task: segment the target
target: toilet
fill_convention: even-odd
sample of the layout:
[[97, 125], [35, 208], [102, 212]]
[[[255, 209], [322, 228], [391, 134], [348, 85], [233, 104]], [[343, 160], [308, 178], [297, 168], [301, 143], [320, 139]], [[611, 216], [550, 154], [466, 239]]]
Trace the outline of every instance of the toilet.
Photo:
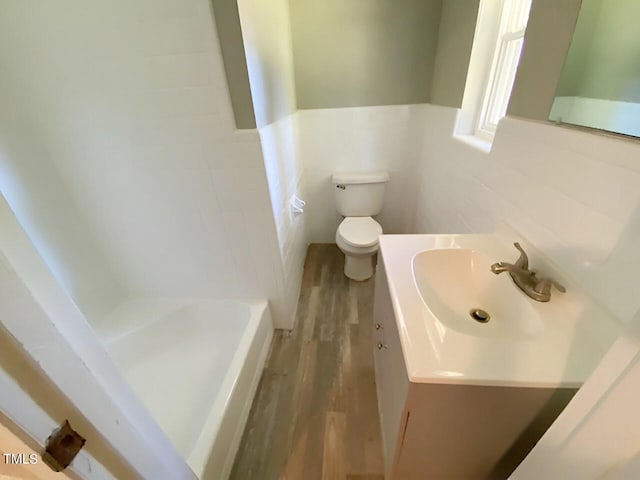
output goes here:
[[337, 212], [344, 217], [336, 232], [336, 243], [345, 256], [344, 275], [353, 280], [362, 281], [369, 279], [374, 273], [372, 261], [372, 257], [378, 250], [378, 238], [383, 232], [382, 226], [371, 217], [380, 213], [382, 208], [386, 183], [390, 180], [387, 172], [379, 171], [377, 172], [349, 172], [333, 173], [332, 180], [334, 187]]

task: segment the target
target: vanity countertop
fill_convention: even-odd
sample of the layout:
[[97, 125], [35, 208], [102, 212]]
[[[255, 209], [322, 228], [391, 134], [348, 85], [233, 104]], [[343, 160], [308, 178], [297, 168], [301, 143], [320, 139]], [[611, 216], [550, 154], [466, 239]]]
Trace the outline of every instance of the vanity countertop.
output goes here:
[[[542, 265], [544, 271], [565, 284], [568, 292], [561, 294], [556, 292], [548, 304], [527, 299], [543, 321], [542, 333], [529, 338], [495, 338], [470, 335], [449, 327], [439, 320], [422, 300], [412, 274], [412, 259], [418, 253], [433, 249], [453, 249], [460, 248], [480, 251], [497, 261], [512, 261], [518, 255], [511, 245], [512, 240], [520, 241], [526, 248], [532, 248], [519, 238], [505, 238], [495, 235], [381, 235], [380, 240], [380, 252], [379, 267], [385, 270], [406, 366], [410, 382], [542, 387], [579, 387], [591, 373], [620, 332], [619, 324], [568, 279], [548, 264]], [[495, 281], [512, 282], [507, 274], [496, 276]], [[513, 295], [526, 295], [513, 285]], [[541, 267], [537, 261], [532, 261], [532, 267]]]

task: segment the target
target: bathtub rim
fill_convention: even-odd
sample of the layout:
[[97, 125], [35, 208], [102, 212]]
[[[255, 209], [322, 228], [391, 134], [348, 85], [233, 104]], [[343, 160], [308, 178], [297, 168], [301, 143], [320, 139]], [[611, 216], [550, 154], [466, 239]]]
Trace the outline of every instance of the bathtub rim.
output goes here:
[[[274, 329], [268, 302], [264, 300], [256, 301], [238, 301], [250, 307], [250, 318], [225, 376], [199, 436], [185, 461], [198, 478], [202, 478], [204, 473], [210, 469], [213, 457], [222, 453], [223, 461], [217, 461], [218, 478], [226, 479], [230, 474], [258, 384], [268, 356]], [[224, 421], [233, 431], [228, 441], [222, 442], [220, 436]], [[242, 386], [239, 381], [243, 373], [251, 373], [251, 377], [244, 391], [238, 391]], [[246, 363], [252, 351], [257, 351], [257, 360], [252, 366]], [[230, 408], [237, 402], [241, 402], [234, 418], [230, 418]], [[221, 443], [227, 445], [226, 452], [219, 451]], [[261, 338], [257, 338], [261, 330], [265, 330]]]
[[[123, 340], [128, 336], [138, 334], [166, 317], [181, 309], [198, 304], [224, 304], [245, 307], [249, 307], [249, 324], [253, 313], [252, 307], [268, 301], [261, 299], [231, 298], [196, 297], [185, 296], [173, 297], [151, 296], [141, 296], [128, 299], [103, 316], [94, 321], [89, 322], [96, 335], [107, 350], [113, 345]], [[143, 315], [139, 314], [138, 310], [143, 310]], [[110, 323], [116, 323], [114, 328]]]

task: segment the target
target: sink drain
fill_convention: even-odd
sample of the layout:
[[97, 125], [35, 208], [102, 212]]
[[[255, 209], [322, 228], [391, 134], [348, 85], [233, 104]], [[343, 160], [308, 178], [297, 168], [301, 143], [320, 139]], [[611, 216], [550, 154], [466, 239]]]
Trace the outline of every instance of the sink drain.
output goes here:
[[481, 309], [477, 308], [472, 308], [469, 313], [472, 318], [477, 321], [481, 323], [486, 323], [490, 320], [490, 316], [489, 313]]

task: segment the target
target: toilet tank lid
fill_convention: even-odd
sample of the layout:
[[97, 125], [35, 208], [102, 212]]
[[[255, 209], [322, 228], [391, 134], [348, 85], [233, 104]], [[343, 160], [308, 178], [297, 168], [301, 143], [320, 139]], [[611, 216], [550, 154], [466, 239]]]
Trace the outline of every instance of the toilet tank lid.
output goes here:
[[390, 178], [388, 172], [384, 171], [362, 172], [355, 172], [337, 172], [332, 175], [332, 183], [339, 184], [357, 184], [380, 183], [388, 182]]

